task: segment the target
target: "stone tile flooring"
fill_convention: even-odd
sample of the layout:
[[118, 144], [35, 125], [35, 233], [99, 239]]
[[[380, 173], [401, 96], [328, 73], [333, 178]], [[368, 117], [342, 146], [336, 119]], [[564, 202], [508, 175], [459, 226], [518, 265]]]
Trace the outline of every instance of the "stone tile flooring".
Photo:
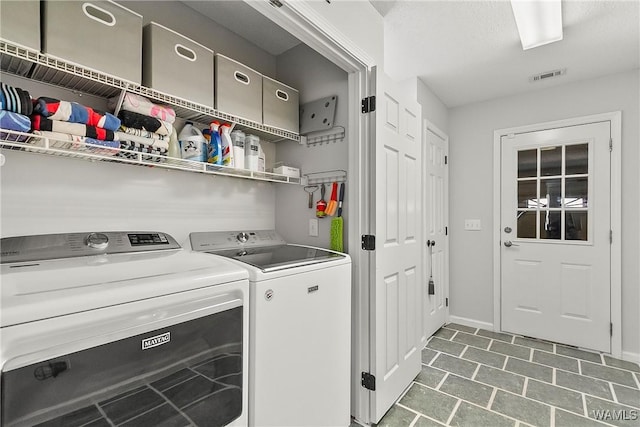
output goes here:
[[455, 426], [481, 427], [520, 426], [570, 427], [611, 426], [633, 427], [640, 426], [640, 365], [603, 355], [557, 344], [454, 324], [449, 324], [439, 330], [428, 342], [422, 353], [422, 371], [377, 426], [394, 427]]

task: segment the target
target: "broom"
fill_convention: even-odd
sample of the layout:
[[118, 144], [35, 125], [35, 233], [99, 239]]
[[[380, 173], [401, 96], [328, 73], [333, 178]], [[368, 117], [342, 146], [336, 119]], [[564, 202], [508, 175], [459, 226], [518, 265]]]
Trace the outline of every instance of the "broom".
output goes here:
[[341, 183], [339, 197], [337, 216], [332, 219], [330, 231], [330, 249], [340, 252], [344, 252], [343, 239], [343, 229], [342, 206], [344, 197], [345, 187], [345, 183]]

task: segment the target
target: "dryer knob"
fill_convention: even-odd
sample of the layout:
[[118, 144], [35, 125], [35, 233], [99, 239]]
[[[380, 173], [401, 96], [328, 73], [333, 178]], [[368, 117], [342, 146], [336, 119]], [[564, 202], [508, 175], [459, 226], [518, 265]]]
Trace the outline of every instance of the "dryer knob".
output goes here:
[[108, 236], [102, 233], [91, 233], [86, 237], [85, 242], [88, 247], [95, 249], [99, 249], [99, 250], [107, 248], [109, 241]]
[[248, 233], [244, 232], [239, 232], [236, 237], [239, 242], [244, 243], [248, 241], [249, 237]]

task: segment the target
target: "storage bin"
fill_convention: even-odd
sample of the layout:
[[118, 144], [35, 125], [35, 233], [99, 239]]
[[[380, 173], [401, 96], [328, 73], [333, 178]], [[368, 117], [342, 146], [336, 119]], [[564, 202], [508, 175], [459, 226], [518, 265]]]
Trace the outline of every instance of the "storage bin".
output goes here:
[[214, 104], [214, 52], [170, 29], [151, 21], [143, 30], [143, 85], [164, 93], [181, 98], [213, 108]]
[[270, 78], [263, 76], [263, 93], [262, 97], [263, 103], [262, 107], [263, 115], [263, 124], [269, 126], [297, 133], [299, 133], [299, 94], [297, 90]]
[[2, 0], [0, 3], [0, 38], [13, 43], [33, 50], [40, 51], [40, 1], [28, 1]]
[[141, 83], [142, 48], [142, 16], [110, 0], [78, 1], [42, 1], [43, 12], [42, 31], [43, 31], [42, 46], [44, 53], [118, 78], [139, 84]]
[[216, 101], [215, 108], [220, 111], [226, 113], [259, 123], [262, 123], [262, 75], [248, 67], [234, 60], [216, 53], [215, 85]]

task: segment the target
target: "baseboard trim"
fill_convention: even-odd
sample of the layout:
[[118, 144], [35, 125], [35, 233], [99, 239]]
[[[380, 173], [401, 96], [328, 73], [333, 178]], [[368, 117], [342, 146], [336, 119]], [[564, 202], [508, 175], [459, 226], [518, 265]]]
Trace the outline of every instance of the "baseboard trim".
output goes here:
[[493, 323], [479, 321], [472, 319], [451, 315], [448, 316], [449, 323], [455, 323], [475, 328], [479, 328], [491, 331], [493, 331], [494, 327]]
[[622, 360], [623, 360], [640, 364], [640, 353], [636, 353], [624, 351], [622, 353]]

